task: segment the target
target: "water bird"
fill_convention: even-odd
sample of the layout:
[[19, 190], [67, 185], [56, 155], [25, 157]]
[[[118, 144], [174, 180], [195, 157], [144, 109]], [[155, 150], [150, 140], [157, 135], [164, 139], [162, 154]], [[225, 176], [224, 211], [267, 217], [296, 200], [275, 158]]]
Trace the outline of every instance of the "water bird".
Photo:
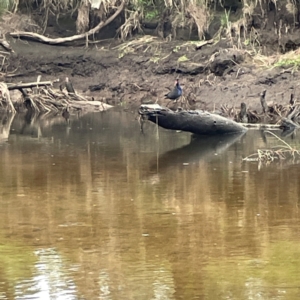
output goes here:
[[[182, 88], [179, 83], [179, 79], [176, 79], [175, 84], [175, 85], [172, 91], [171, 91], [167, 94], [163, 95], [165, 96], [165, 99], [171, 99], [169, 100], [174, 101], [176, 102], [178, 98], [180, 98], [182, 95]], [[169, 101], [168, 105], [170, 103]]]
[[64, 108], [62, 112], [62, 116], [66, 121], [68, 123], [70, 115], [70, 111], [69, 104], [66, 105], [68, 106]]
[[244, 123], [248, 123], [247, 107], [245, 103], [243, 101], [241, 104], [241, 109], [239, 113], [239, 118], [240, 122]]
[[64, 83], [60, 85], [60, 90], [62, 91], [64, 88], [65, 87], [68, 93], [72, 93], [75, 94], [75, 91], [72, 83], [67, 76], [65, 79], [65, 82]]

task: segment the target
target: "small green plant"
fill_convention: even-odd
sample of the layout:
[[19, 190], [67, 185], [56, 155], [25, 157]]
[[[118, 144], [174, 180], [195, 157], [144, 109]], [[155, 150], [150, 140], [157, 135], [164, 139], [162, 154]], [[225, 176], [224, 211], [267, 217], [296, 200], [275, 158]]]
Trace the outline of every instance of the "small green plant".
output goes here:
[[181, 48], [178, 44], [173, 50], [173, 52], [177, 53], [180, 49]]
[[160, 61], [160, 57], [156, 56], [153, 57], [152, 58], [151, 56], [150, 61], [154, 63], [158, 63]]
[[250, 44], [250, 39], [245, 39], [243, 43], [245, 46], [251, 45]]
[[158, 18], [159, 14], [158, 10], [152, 10], [150, 11], [146, 11], [144, 15], [145, 19], [148, 20], [153, 20]]
[[180, 62], [184, 62], [189, 60], [187, 56], [186, 55], [182, 55], [184, 56], [179, 57], [177, 61]]
[[275, 67], [291, 67], [297, 69], [300, 67], [300, 55], [293, 58], [283, 58], [279, 60], [279, 61], [274, 64]]

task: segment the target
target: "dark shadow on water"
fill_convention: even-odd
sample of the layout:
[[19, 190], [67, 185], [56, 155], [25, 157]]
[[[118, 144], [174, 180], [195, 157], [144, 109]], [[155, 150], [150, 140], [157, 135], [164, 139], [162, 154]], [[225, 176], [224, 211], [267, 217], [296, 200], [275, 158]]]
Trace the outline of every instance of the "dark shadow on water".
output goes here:
[[235, 143], [239, 141], [246, 133], [240, 133], [232, 135], [212, 136], [209, 137], [205, 136], [192, 136], [189, 144], [184, 146], [180, 148], [169, 151], [162, 154], [156, 159], [151, 162], [150, 167], [150, 172], [155, 170], [162, 171], [171, 166], [178, 164], [190, 164], [194, 162], [199, 162], [200, 160], [207, 159], [214, 157], [217, 152], [219, 154], [225, 151], [231, 146]]

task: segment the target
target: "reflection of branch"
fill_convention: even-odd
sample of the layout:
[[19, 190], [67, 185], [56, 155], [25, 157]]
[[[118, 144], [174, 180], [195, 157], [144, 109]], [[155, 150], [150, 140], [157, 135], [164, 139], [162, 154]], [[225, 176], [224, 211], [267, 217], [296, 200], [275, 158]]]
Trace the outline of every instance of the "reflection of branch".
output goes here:
[[0, 120], [0, 144], [6, 142], [8, 139], [12, 122], [13, 122], [15, 116], [14, 112], [13, 114], [2, 114]]
[[11, 100], [9, 91], [7, 86], [4, 82], [0, 82], [0, 101], [3, 100], [10, 108], [13, 113], [17, 112], [16, 111]]
[[123, 10], [125, 6], [125, 1], [122, 1], [121, 5], [117, 9], [114, 14], [104, 21], [101, 21], [97, 26], [85, 33], [84, 33], [63, 38], [49, 38], [45, 36], [36, 33], [20, 31], [18, 32], [10, 33], [11, 36], [16, 38], [20, 37], [33, 39], [35, 40], [43, 43], [55, 45], [78, 40], [85, 38], [96, 33], [104, 27], [113, 21]]
[[295, 148], [294, 148], [271, 131], [266, 131], [264, 132], [270, 134], [274, 137], [277, 138], [280, 142], [284, 144], [285, 145], [279, 145], [272, 147], [269, 149], [258, 149], [257, 152], [250, 155], [244, 158], [243, 157], [243, 161], [255, 161], [267, 163], [274, 162], [272, 161], [286, 159], [290, 157], [294, 160], [296, 157], [296, 155], [298, 159], [300, 156], [300, 151]]

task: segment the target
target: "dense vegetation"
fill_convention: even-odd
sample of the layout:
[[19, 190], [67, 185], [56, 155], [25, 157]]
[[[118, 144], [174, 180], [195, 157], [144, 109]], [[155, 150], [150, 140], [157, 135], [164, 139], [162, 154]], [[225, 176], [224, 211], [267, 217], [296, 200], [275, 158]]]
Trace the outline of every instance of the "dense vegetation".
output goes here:
[[[280, 52], [284, 53], [288, 51], [297, 49], [300, 45], [299, 37], [291, 38], [293, 34], [299, 36], [297, 32], [300, 21], [300, 0], [170, 0], [0, 0], [1, 10], [7, 9], [14, 13], [21, 12], [38, 16], [42, 21], [43, 29], [46, 29], [50, 17], [58, 18], [63, 15], [71, 15], [76, 21], [77, 33], [83, 33], [94, 27], [102, 20], [107, 19], [122, 2], [126, 1], [126, 7], [123, 12], [118, 18], [120, 19], [118, 31], [120, 37], [124, 40], [133, 33], [141, 32], [145, 26], [152, 26], [158, 36], [165, 38], [175, 38], [179, 28], [188, 29], [198, 39], [210, 39], [225, 36], [230, 39], [234, 39], [235, 44], [240, 48], [243, 44], [258, 48], [267, 43]], [[261, 32], [269, 32], [268, 37]]]

